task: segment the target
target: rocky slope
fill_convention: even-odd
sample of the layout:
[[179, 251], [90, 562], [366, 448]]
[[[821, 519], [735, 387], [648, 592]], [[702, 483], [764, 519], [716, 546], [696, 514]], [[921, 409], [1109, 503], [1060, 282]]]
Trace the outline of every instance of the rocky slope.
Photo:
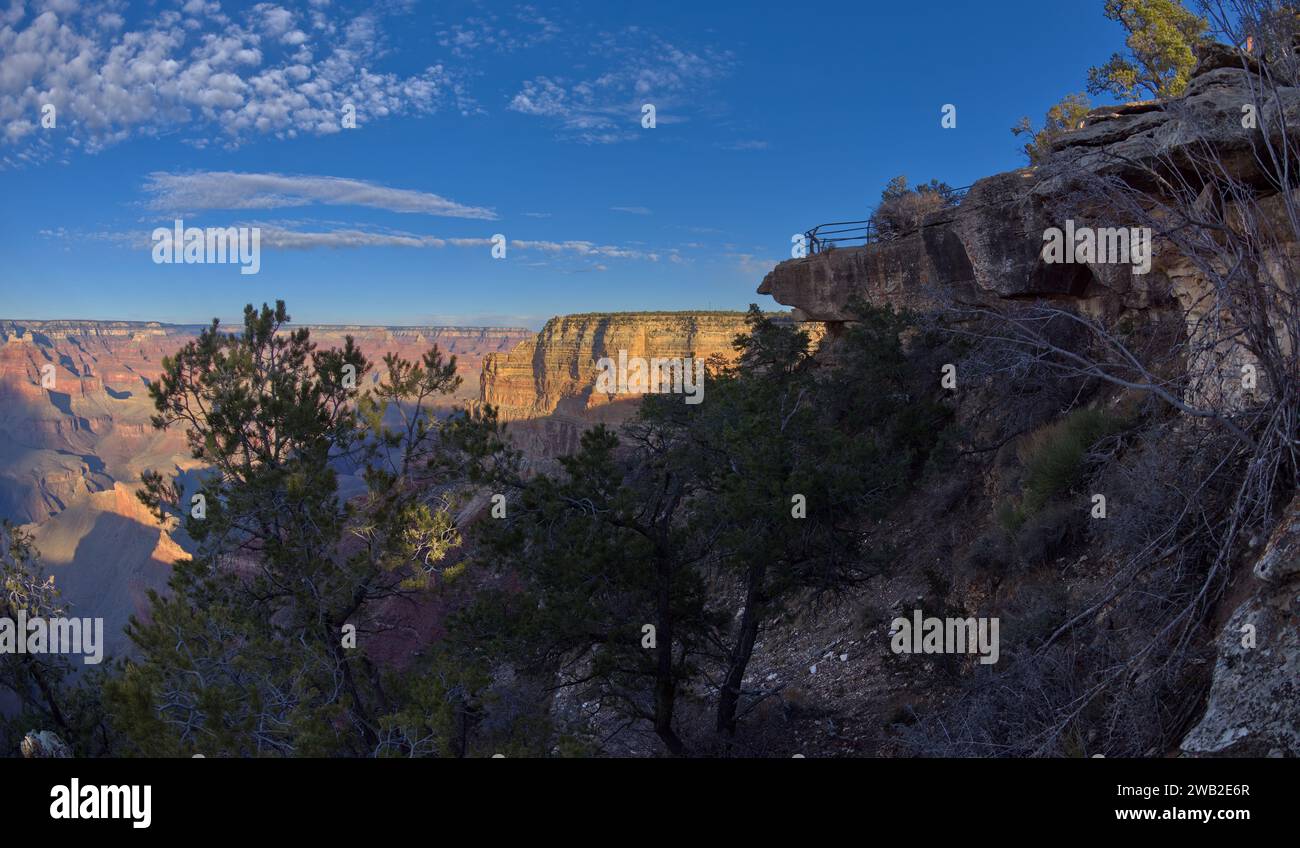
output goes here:
[[1245, 598], [1223, 625], [1216, 646], [1218, 655], [1205, 713], [1182, 743], [1183, 752], [1197, 756], [1242, 756], [1261, 757], [1300, 756], [1300, 651], [1300, 499], [1291, 504], [1258, 560], [1243, 581]]
[[[781, 263], [764, 278], [758, 290], [793, 308], [800, 318], [837, 324], [854, 319], [848, 304], [857, 295], [872, 303], [924, 310], [1019, 299], [1064, 301], [1111, 324], [1126, 316], [1142, 320], [1165, 315], [1186, 318], [1187, 335], [1194, 338], [1203, 317], [1195, 306], [1207, 289], [1206, 282], [1184, 257], [1157, 245], [1150, 273], [1140, 274], [1124, 264], [1046, 264], [1041, 257], [1045, 229], [1062, 224], [1052, 215], [1052, 200], [1068, 188], [1059, 170], [1023, 169], [981, 179], [958, 206], [928, 215], [917, 230], [887, 243], [829, 251]], [[1300, 756], [1300, 699], [1296, 698], [1300, 669], [1298, 565], [1300, 558], [1300, 523], [1293, 503], [1261, 556], [1249, 557], [1224, 602], [1208, 705], [1180, 746], [1184, 755]], [[1116, 172], [1137, 180], [1145, 162], [1177, 163], [1210, 148], [1238, 178], [1253, 181], [1260, 166], [1252, 150], [1258, 139], [1241, 125], [1242, 104], [1256, 101], [1260, 88], [1235, 51], [1214, 47], [1205, 52], [1184, 97], [1170, 104], [1143, 104], [1094, 112], [1084, 127], [1057, 140], [1054, 155], [1095, 173]], [[1300, 117], [1300, 92], [1285, 88], [1277, 99], [1257, 104], [1264, 115], [1284, 113], [1289, 127]], [[827, 656], [840, 650], [841, 631], [823, 626], [814, 638], [825, 641]], [[809, 641], [790, 665], [817, 660], [823, 646]], [[825, 662], [821, 671], [838, 669], [838, 662]], [[781, 651], [803, 643], [786, 639]], [[1255, 635], [1253, 645], [1243, 641], [1248, 629]], [[764, 655], [758, 669], [777, 660]], [[1240, 351], [1233, 362], [1248, 361]], [[945, 552], [935, 562], [949, 561]]]
[[0, 457], [0, 515], [20, 523], [41, 522], [93, 493], [110, 489], [115, 480], [134, 480], [147, 465], [169, 469], [187, 454], [181, 432], [157, 434], [150, 425], [152, 405], [147, 396], [147, 384], [159, 375], [162, 359], [199, 333], [199, 327], [145, 323], [58, 321], [0, 321]]

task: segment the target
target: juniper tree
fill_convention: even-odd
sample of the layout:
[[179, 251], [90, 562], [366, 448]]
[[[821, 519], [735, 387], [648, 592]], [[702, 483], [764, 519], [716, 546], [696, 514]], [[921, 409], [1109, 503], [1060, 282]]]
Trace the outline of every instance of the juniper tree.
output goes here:
[[861, 545], [860, 522], [887, 512], [906, 491], [949, 416], [924, 387], [938, 384], [921, 375], [903, 352], [899, 336], [906, 319], [890, 311], [859, 306], [861, 318], [835, 348], [840, 361], [834, 369], [820, 369], [807, 333], [793, 325], [778, 323], [751, 306], [748, 331], [736, 339], [737, 360], [710, 371], [702, 404], [689, 408], [671, 396], [646, 397], [639, 424], [629, 430], [640, 437], [658, 434], [660, 448], [676, 451], [679, 465], [692, 470], [697, 492], [690, 505], [691, 537], [714, 539], [710, 564], [739, 588], [739, 601], [728, 591], [714, 592], [710, 600], [725, 625], [716, 632], [721, 661], [716, 704], [716, 730], [727, 739], [735, 735], [741, 715], [764, 695], [741, 690], [761, 630], [797, 598], [815, 604], [820, 594], [840, 592], [876, 572], [878, 557]]
[[[7, 690], [19, 699], [23, 714], [17, 722], [8, 722], [4, 736], [5, 751], [16, 752], [22, 722], [30, 722], [40, 727], [51, 726], [67, 739], [71, 727], [64, 710], [63, 682], [69, 670], [66, 658], [56, 654], [36, 654], [14, 651], [11, 647], [0, 653], [0, 690]], [[39, 559], [28, 534], [5, 521], [0, 524], [0, 618], [15, 623], [20, 613], [31, 618], [52, 618], [63, 613], [53, 578], [42, 576]], [[25, 638], [26, 633], [18, 633], [18, 638]]]
[[1206, 19], [1188, 10], [1177, 0], [1106, 0], [1105, 17], [1121, 24], [1126, 32], [1127, 56], [1116, 53], [1102, 66], [1091, 68], [1088, 73], [1088, 92], [1095, 95], [1109, 94], [1118, 99], [1131, 101], [1144, 92], [1153, 98], [1171, 98], [1183, 93], [1196, 62], [1194, 48], [1206, 39], [1209, 24]]
[[773, 321], [752, 306], [748, 332], [736, 338], [737, 360], [709, 363], [702, 404], [686, 404], [678, 394], [645, 395], [637, 416], [617, 436], [602, 426], [584, 433], [578, 453], [560, 460], [562, 473], [525, 479], [497, 473], [495, 483], [516, 489], [506, 518], [479, 525], [492, 561], [521, 585], [487, 594], [460, 626], [478, 634], [493, 634], [495, 660], [547, 680], [554, 689], [573, 689], [600, 713], [612, 708], [621, 721], [645, 721], [673, 754], [696, 750], [702, 740], [683, 739], [673, 721], [682, 694], [712, 699], [716, 729], [729, 747], [744, 713], [764, 695], [741, 689], [762, 628], [797, 598], [836, 592], [875, 572], [878, 556], [861, 548], [857, 521], [887, 511], [906, 490], [949, 415], [923, 388], [932, 383], [901, 350], [902, 316], [869, 308], [841, 346], [846, 365], [831, 378], [820, 373], [806, 332]]
[[[289, 330], [286, 307], [279, 301], [274, 308], [246, 306], [242, 333], [228, 333], [216, 322], [164, 363], [161, 378], [150, 387], [157, 428], [184, 427], [193, 456], [206, 466], [197, 490], [187, 499], [180, 482], [149, 471], [138, 497], [162, 520], [179, 519], [197, 549], [192, 560], [176, 562], [167, 593], [150, 593], [150, 614], [127, 627], [140, 655], [108, 689], [120, 725], [144, 754], [267, 755], [368, 755], [380, 752], [384, 716], [400, 708], [365, 649], [368, 638], [382, 631], [382, 604], [425, 588], [435, 581], [445, 555], [458, 538], [445, 485], [456, 471], [429, 403], [459, 386], [454, 357], [445, 361], [436, 346], [414, 364], [389, 353], [379, 377], [349, 336], [341, 349], [317, 350], [307, 329]], [[339, 490], [340, 469], [351, 471], [365, 483], [363, 494], [346, 500]], [[356, 627], [357, 647], [345, 642], [344, 625]]]
[[[99, 691], [108, 672], [102, 665], [75, 670], [72, 657], [59, 653], [31, 653], [14, 651], [12, 645], [0, 652], [0, 690], [17, 699], [16, 711], [0, 720], [0, 756], [16, 756], [22, 736], [32, 730], [52, 730], [80, 756], [99, 756], [113, 753], [116, 741], [102, 708]], [[0, 617], [16, 625], [20, 612], [27, 621], [58, 618], [67, 614], [53, 576], [45, 573], [31, 535], [6, 521], [0, 521]], [[25, 633], [15, 632], [17, 638], [25, 638]]]
[[693, 537], [685, 513], [695, 485], [690, 470], [679, 466], [679, 456], [658, 449], [654, 433], [643, 433], [642, 442], [620, 449], [618, 437], [602, 425], [583, 433], [577, 453], [560, 459], [561, 472], [529, 479], [498, 477], [499, 484], [513, 486], [514, 496], [505, 520], [483, 522], [483, 539], [496, 563], [519, 580], [517, 588], [485, 596], [475, 615], [497, 621], [496, 660], [514, 664], [527, 675], [544, 675], [553, 689], [572, 689], [598, 712], [615, 714], [620, 722], [645, 722], [673, 756], [687, 752], [675, 722], [679, 695], [696, 677], [711, 625], [705, 610], [705, 587], [699, 567], [710, 552], [709, 540]]
[[912, 187], [905, 176], [901, 175], [891, 179], [882, 191], [880, 202], [870, 217], [873, 240], [891, 240], [917, 228], [926, 214], [956, 204], [953, 189], [945, 183], [936, 179]]
[[1029, 118], [1024, 116], [1011, 130], [1014, 135], [1030, 135], [1030, 140], [1023, 145], [1023, 150], [1031, 165], [1039, 165], [1046, 161], [1050, 153], [1053, 142], [1067, 132], [1080, 128], [1080, 124], [1091, 108], [1087, 96], [1082, 93], [1074, 93], [1067, 96], [1048, 110], [1042, 128], [1035, 131]]

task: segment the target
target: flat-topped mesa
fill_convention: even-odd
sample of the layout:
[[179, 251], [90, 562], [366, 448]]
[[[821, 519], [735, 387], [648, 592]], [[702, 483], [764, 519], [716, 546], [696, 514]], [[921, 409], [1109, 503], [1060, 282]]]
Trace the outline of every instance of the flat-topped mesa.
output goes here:
[[[479, 404], [491, 404], [509, 425], [512, 439], [530, 461], [544, 464], [578, 449], [581, 432], [601, 422], [616, 428], [635, 414], [641, 394], [629, 380], [626, 391], [598, 391], [602, 368], [620, 362], [621, 355], [629, 364], [636, 359], [652, 366], [653, 359], [676, 360], [677, 365], [691, 368], [716, 356], [735, 358], [734, 339], [747, 330], [745, 312], [629, 312], [578, 314], [552, 318], [538, 334], [504, 354], [489, 354], [485, 359], [480, 380]], [[821, 325], [808, 325], [814, 340], [821, 335]]]
[[746, 330], [745, 312], [631, 312], [569, 315], [551, 318], [540, 332], [505, 354], [490, 354], [485, 358], [480, 384], [480, 402], [497, 407], [503, 420], [533, 419], [551, 415], [583, 416], [591, 410], [630, 399], [623, 396], [595, 392], [600, 359], [618, 360], [621, 352], [628, 357], [706, 360], [716, 355], [732, 357], [734, 337]]
[[0, 340], [7, 341], [14, 339], [31, 341], [41, 339], [54, 340], [107, 337], [118, 338], [136, 338], [164, 337], [171, 334], [188, 334], [197, 332], [202, 325], [171, 325], [153, 321], [145, 322], [81, 320], [28, 320], [0, 319]]
[[1206, 49], [1184, 95], [1172, 102], [1132, 104], [1095, 110], [1080, 128], [1056, 140], [1049, 165], [997, 174], [977, 181], [958, 205], [926, 215], [917, 228], [894, 239], [855, 247], [839, 247], [779, 263], [763, 280], [757, 291], [796, 309], [796, 315], [807, 320], [837, 322], [854, 320], [849, 304], [856, 296], [872, 304], [921, 309], [953, 303], [987, 303], [1002, 299], [1069, 299], [1090, 313], [1113, 317], [1127, 310], [1159, 309], [1195, 299], [1200, 282], [1185, 260], [1156, 241], [1150, 269], [1114, 262], [1045, 262], [1043, 256], [1046, 232], [1066, 225], [1058, 205], [1078, 174], [1121, 175], [1140, 185], [1151, 163], [1177, 167], [1210, 150], [1242, 181], [1257, 182], [1259, 131], [1243, 127], [1242, 104], [1258, 102], [1260, 128], [1283, 125], [1278, 113], [1285, 113], [1287, 127], [1300, 122], [1300, 90], [1284, 89], [1275, 98], [1264, 98], [1259, 81], [1252, 78], [1250, 56], [1216, 45]]

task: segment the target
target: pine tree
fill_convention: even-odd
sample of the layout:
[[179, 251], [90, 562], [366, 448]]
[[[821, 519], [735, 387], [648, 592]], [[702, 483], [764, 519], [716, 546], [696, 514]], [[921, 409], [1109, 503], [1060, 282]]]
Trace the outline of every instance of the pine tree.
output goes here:
[[620, 451], [619, 439], [602, 425], [583, 433], [578, 452], [561, 460], [562, 473], [500, 482], [512, 485], [516, 493], [506, 521], [485, 521], [483, 539], [496, 563], [521, 580], [519, 589], [484, 597], [477, 614], [499, 617], [498, 659], [510, 661], [529, 674], [554, 679], [556, 687], [579, 690], [583, 700], [630, 719], [646, 721], [672, 755], [686, 751], [674, 721], [680, 692], [695, 678], [711, 625], [704, 609], [704, 581], [697, 567], [709, 554], [708, 542], [691, 538], [684, 511], [693, 489], [692, 475], [668, 453], [655, 453], [652, 436]]
[[1081, 92], [1068, 95], [1048, 110], [1043, 127], [1035, 132], [1029, 118], [1024, 116], [1012, 130], [1013, 135], [1030, 135], [1030, 140], [1024, 144], [1023, 149], [1031, 165], [1038, 165], [1046, 161], [1051, 152], [1052, 144], [1066, 133], [1080, 128], [1080, 124], [1092, 108], [1087, 95]]
[[896, 503], [950, 415], [925, 395], [925, 382], [903, 355], [899, 336], [905, 321], [891, 311], [860, 307], [863, 316], [840, 345], [843, 367], [826, 375], [813, 356], [808, 335], [796, 326], [778, 323], [751, 306], [748, 332], [737, 338], [735, 364], [713, 369], [705, 391], [706, 402], [689, 410], [671, 397], [646, 398], [642, 420], [668, 425], [682, 466], [694, 469], [696, 492], [691, 511], [692, 537], [715, 539], [710, 563], [738, 586], [738, 605], [726, 593], [712, 601], [724, 604], [717, 641], [725, 647], [716, 702], [716, 730], [727, 740], [736, 733], [744, 696], [742, 685], [761, 629], [799, 597], [807, 600], [848, 588], [875, 573], [878, 559], [862, 547], [857, 524], [866, 517], [879, 516]]
[[[388, 354], [381, 380], [349, 336], [342, 349], [317, 350], [307, 329], [288, 330], [289, 315], [280, 301], [275, 307], [245, 308], [243, 333], [228, 334], [216, 322], [164, 363], [161, 379], [149, 388], [157, 409], [155, 428], [184, 426], [193, 455], [207, 467], [197, 490], [188, 499], [179, 482], [148, 472], [139, 498], [163, 520], [179, 518], [198, 549], [192, 560], [176, 563], [167, 593], [150, 593], [150, 614], [127, 627], [140, 655], [107, 690], [119, 724], [139, 753], [154, 755], [368, 755], [385, 752], [385, 717], [401, 709], [365, 647], [383, 602], [419, 592], [436, 582], [445, 554], [458, 540], [450, 498], [436, 494], [439, 485], [455, 479], [457, 464], [429, 403], [458, 386], [454, 357], [445, 362], [435, 346], [416, 364]], [[339, 489], [339, 469], [347, 469], [365, 481], [365, 494], [345, 501]], [[344, 627], [355, 628], [355, 648]]]
[[1127, 56], [1115, 53], [1105, 65], [1091, 68], [1088, 73], [1088, 92], [1095, 95], [1108, 94], [1120, 100], [1138, 99], [1142, 93], [1160, 99], [1179, 96], [1185, 89], [1196, 63], [1194, 48], [1207, 38], [1208, 23], [1205, 19], [1188, 10], [1177, 0], [1106, 0], [1105, 17], [1121, 24], [1126, 32]]

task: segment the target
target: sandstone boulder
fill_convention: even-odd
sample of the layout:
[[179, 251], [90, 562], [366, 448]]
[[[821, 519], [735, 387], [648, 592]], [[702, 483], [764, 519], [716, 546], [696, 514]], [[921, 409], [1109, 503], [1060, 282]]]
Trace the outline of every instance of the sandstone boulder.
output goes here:
[[1252, 570], [1259, 582], [1255, 593], [1239, 606], [1224, 625], [1217, 642], [1217, 658], [1205, 714], [1180, 744], [1184, 753], [1193, 756], [1300, 756], [1300, 498], [1294, 500]]

